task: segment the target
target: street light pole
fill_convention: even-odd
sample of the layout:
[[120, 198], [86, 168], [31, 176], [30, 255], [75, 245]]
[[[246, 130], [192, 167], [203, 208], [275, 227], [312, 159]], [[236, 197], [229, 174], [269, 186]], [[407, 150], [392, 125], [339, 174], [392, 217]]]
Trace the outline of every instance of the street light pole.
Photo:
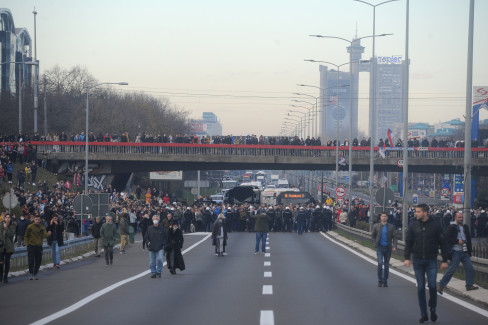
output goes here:
[[404, 141], [403, 146], [403, 171], [402, 180], [403, 190], [402, 213], [402, 240], [405, 241], [406, 237], [406, 227], [408, 224], [408, 196], [407, 198], [408, 190], [408, 115], [409, 93], [409, 0], [406, 0], [406, 23], [405, 46], [405, 55], [404, 78], [403, 110], [403, 137]]
[[472, 83], [473, 61], [473, 44], [474, 22], [474, 0], [470, 0], [469, 16], [468, 39], [467, 73], [466, 92], [465, 123], [464, 166], [464, 194], [463, 215], [465, 224], [470, 225], [471, 217], [471, 162], [472, 122]]
[[[39, 65], [37, 64], [34, 69], [35, 72], [34, 77], [34, 133], [38, 133], [38, 81], [39, 83], [38, 77], [38, 73], [39, 73], [38, 69]], [[34, 8], [33, 15], [34, 13], [34, 62], [38, 63], [37, 60], [37, 53], [36, 32], [36, 20], [37, 12]]]
[[102, 85], [112, 84], [117, 85], [128, 85], [128, 83], [126, 82], [104, 82], [93, 86], [88, 86], [86, 89], [86, 95], [87, 93], [86, 102], [86, 123], [85, 144], [85, 195], [88, 195], [88, 156], [89, 148], [88, 144], [89, 126], [89, 94], [90, 90], [98, 87]]
[[375, 132], [375, 124], [376, 96], [376, 63], [377, 65], [375, 54], [375, 25], [376, 7], [390, 2], [394, 2], [399, 0], [390, 0], [382, 2], [378, 4], [374, 5], [368, 2], [361, 0], [352, 0], [368, 5], [373, 8], [373, 40], [372, 55], [371, 70], [373, 87], [372, 102], [369, 117], [369, 127], [371, 140], [370, 147], [370, 188], [369, 186], [370, 194], [370, 216], [369, 220], [370, 226], [370, 230], [371, 232], [374, 221], [374, 198], [373, 194], [374, 172], [374, 154]]

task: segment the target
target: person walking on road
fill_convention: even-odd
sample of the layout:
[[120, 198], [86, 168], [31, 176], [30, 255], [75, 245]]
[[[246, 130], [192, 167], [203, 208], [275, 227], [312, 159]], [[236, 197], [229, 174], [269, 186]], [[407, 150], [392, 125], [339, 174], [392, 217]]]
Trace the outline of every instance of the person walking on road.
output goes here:
[[212, 243], [215, 247], [215, 255], [219, 256], [223, 256], [225, 253], [225, 248], [227, 244], [227, 230], [223, 222], [224, 218], [223, 214], [220, 214], [217, 219], [213, 227], [212, 234]]
[[130, 219], [129, 213], [128, 213], [126, 208], [123, 208], [120, 216], [119, 229], [121, 241], [120, 246], [120, 252], [121, 254], [125, 254], [125, 247], [128, 245], [129, 241], [129, 217]]
[[44, 226], [40, 223], [41, 219], [39, 215], [34, 216], [34, 222], [27, 227], [25, 235], [25, 243], [27, 247], [29, 270], [30, 276], [30, 280], [38, 280], [37, 276], [42, 260], [42, 251], [43, 239], [48, 237], [52, 234], [46, 230]]
[[437, 258], [439, 246], [441, 248], [442, 262], [440, 268], [443, 269], [447, 268], [447, 250], [440, 223], [429, 217], [429, 207], [425, 204], [419, 204], [415, 210], [415, 215], [416, 219], [411, 221], [407, 230], [404, 255], [405, 258], [404, 265], [409, 268], [411, 264], [410, 259], [413, 254], [413, 266], [417, 283], [418, 301], [421, 313], [420, 324], [428, 320], [427, 309], [427, 305], [425, 293], [425, 276], [427, 276], [427, 282], [429, 290], [429, 296], [430, 317], [431, 321], [436, 321], [438, 317], [436, 313], [437, 299], [437, 288], [436, 284], [437, 270]]
[[3, 241], [3, 244], [0, 243], [0, 284], [3, 280], [3, 283], [8, 283], [8, 275], [10, 267], [10, 261], [11, 257], [14, 252], [14, 244], [13, 239], [15, 234], [16, 228], [16, 223], [12, 221], [11, 215], [7, 213], [4, 217], [0, 224], [0, 241]]
[[171, 274], [176, 274], [176, 268], [180, 269], [181, 271], [185, 270], [185, 266], [181, 250], [183, 246], [184, 241], [183, 234], [181, 230], [177, 221], [173, 220], [167, 234], [168, 234], [167, 243], [165, 247], [166, 254], [167, 266]]
[[149, 226], [146, 233], [146, 242], [148, 243], [148, 247], [150, 263], [151, 278], [161, 277], [162, 270], [163, 266], [163, 249], [167, 242], [167, 233], [164, 229], [160, 224], [160, 219], [158, 215], [154, 215], [152, 218], [153, 222], [153, 225]]
[[48, 239], [48, 245], [51, 246], [53, 265], [53, 267], [59, 269], [60, 265], [60, 247], [64, 245], [64, 222], [59, 218], [57, 214], [54, 214], [51, 219], [47, 228], [47, 231], [51, 232], [51, 236]]
[[472, 255], [472, 245], [470, 231], [468, 225], [463, 224], [463, 213], [459, 210], [455, 215], [454, 223], [450, 224], [447, 229], [446, 234], [447, 243], [451, 251], [452, 256], [451, 263], [442, 278], [437, 285], [437, 291], [441, 294], [451, 279], [455, 271], [461, 262], [463, 263], [463, 267], [466, 275], [466, 290], [469, 291], [478, 289], [478, 287], [474, 285], [474, 269], [470, 258]]
[[103, 225], [100, 217], [95, 217], [95, 222], [92, 227], [91, 230], [92, 235], [94, 239], [94, 249], [96, 257], [100, 257], [101, 255], [102, 242], [100, 233], [102, 225]]
[[266, 253], [266, 243], [267, 235], [269, 231], [269, 216], [263, 213], [258, 214], [254, 215], [251, 208], [251, 218], [255, 219], [255, 223], [254, 228], [256, 232], [256, 238], [255, 253], [256, 255], [259, 251], [259, 246], [261, 241], [261, 249], [263, 253]]
[[106, 223], [102, 225], [101, 230], [100, 228], [100, 233], [105, 254], [106, 266], [113, 265], [113, 249], [115, 245], [118, 232], [116, 226], [113, 222], [111, 216], [106, 216]]
[[389, 267], [389, 263], [392, 252], [396, 251], [397, 245], [396, 230], [394, 226], [388, 222], [388, 217], [385, 211], [380, 215], [380, 222], [375, 224], [373, 227], [371, 236], [376, 248], [377, 258], [378, 287], [388, 287]]

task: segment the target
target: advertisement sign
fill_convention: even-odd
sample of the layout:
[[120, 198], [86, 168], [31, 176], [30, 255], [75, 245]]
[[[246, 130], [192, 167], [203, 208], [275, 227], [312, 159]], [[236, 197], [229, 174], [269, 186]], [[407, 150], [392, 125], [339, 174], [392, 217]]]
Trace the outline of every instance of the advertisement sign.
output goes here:
[[[473, 89], [473, 105], [472, 110], [473, 114], [480, 109], [481, 105], [483, 105], [488, 98], [488, 86], [474, 86]], [[479, 114], [477, 114], [473, 116], [472, 123], [472, 139], [476, 139], [475, 138], [479, 139]]]
[[192, 133], [203, 133], [207, 132], [207, 124], [199, 122], [193, 122], [189, 124], [192, 131]]
[[401, 64], [402, 62], [402, 55], [393, 55], [391, 56], [378, 56], [377, 59], [377, 64]]
[[183, 172], [181, 171], [159, 171], [157, 172], [150, 172], [150, 179], [153, 180], [178, 181], [181, 181], [183, 178]]

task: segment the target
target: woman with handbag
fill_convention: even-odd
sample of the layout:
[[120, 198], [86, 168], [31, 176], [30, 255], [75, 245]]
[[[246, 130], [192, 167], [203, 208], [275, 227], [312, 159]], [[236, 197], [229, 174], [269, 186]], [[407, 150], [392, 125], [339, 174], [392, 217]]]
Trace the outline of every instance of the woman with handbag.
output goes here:
[[11, 257], [14, 252], [14, 244], [13, 239], [15, 235], [16, 229], [16, 223], [12, 222], [11, 215], [7, 213], [4, 217], [0, 224], [0, 282], [8, 283], [8, 276], [10, 265], [10, 261]]

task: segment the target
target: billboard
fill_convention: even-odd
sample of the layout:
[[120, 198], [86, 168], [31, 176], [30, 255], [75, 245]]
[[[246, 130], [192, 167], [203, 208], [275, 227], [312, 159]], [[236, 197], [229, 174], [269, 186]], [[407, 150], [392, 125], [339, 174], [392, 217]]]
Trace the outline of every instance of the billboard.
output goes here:
[[158, 171], [156, 172], [150, 172], [150, 179], [153, 180], [176, 181], [181, 181], [183, 178], [183, 172], [181, 171]]
[[192, 131], [192, 133], [206, 133], [207, 131], [207, 125], [206, 123], [198, 122], [193, 122], [189, 124]]
[[[488, 98], [488, 86], [474, 86], [473, 89], [473, 105], [472, 110], [473, 114], [476, 113], [485, 102]], [[479, 140], [479, 113], [474, 116], [473, 115], [472, 124], [472, 139], [476, 139], [475, 138]]]

